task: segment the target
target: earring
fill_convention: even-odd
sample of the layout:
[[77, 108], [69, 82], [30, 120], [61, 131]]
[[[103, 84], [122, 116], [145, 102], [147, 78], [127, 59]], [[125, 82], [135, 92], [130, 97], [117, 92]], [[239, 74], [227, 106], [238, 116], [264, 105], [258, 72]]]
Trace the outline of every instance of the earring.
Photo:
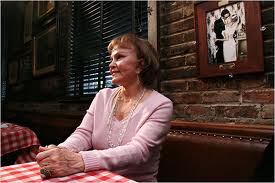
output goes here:
[[140, 78], [138, 73], [137, 78], [137, 84], [140, 85], [141, 83]]

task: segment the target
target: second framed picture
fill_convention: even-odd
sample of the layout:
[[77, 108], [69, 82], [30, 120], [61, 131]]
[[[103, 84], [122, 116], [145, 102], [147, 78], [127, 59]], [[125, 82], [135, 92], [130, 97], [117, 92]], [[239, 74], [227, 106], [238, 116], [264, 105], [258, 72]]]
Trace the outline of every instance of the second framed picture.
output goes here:
[[56, 39], [57, 39], [56, 25], [53, 25], [50, 27], [45, 31], [38, 35], [39, 36], [34, 37], [33, 65], [33, 74], [34, 76], [38, 76], [44, 74], [55, 71], [56, 67], [57, 51], [57, 43]]
[[31, 1], [26, 1], [25, 4], [25, 9], [24, 26], [24, 43], [28, 43], [27, 42], [32, 40], [32, 28], [33, 12], [33, 2]]
[[199, 77], [208, 77], [239, 74], [244, 73], [258, 72], [263, 71], [264, 67], [263, 60], [262, 39], [262, 35], [260, 30], [261, 26], [261, 14], [259, 2], [247, 1], [233, 1], [226, 4], [220, 5], [218, 1], [208, 1], [195, 4], [196, 27], [197, 47], [198, 55]]
[[20, 60], [19, 69], [19, 76], [20, 82], [28, 81], [28, 80], [32, 79], [32, 58], [33, 60], [32, 54], [33, 56], [32, 51], [32, 49], [27, 49], [20, 57], [19, 62]]
[[18, 79], [19, 66], [18, 59], [19, 58], [17, 58], [13, 60], [9, 63], [8, 68], [8, 83], [9, 85], [13, 85], [17, 83]]

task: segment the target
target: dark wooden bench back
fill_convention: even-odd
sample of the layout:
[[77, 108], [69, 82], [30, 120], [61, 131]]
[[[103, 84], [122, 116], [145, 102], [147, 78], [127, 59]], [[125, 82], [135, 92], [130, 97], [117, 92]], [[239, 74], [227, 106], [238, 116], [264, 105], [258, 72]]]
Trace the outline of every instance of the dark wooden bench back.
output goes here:
[[260, 127], [244, 125], [223, 125], [202, 123], [186, 122], [173, 122], [171, 130], [167, 137], [162, 150], [158, 177], [158, 181], [165, 181], [169, 182], [178, 181], [233, 181], [253, 181], [255, 170], [261, 160], [263, 152], [270, 140], [273, 134], [273, 130], [272, 126], [260, 126]]

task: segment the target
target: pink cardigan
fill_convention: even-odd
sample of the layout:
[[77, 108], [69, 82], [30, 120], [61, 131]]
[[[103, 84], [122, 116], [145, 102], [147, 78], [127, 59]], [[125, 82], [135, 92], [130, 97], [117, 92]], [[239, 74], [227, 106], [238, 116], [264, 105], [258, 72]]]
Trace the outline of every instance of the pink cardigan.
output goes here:
[[[122, 145], [114, 148], [109, 148], [107, 140], [108, 129], [107, 125], [108, 115], [111, 111], [112, 100], [118, 88], [112, 89], [106, 88], [97, 93], [81, 123], [77, 128], [74, 133], [59, 145], [73, 150], [80, 153], [83, 158], [85, 166], [85, 172], [93, 170], [105, 169], [110, 170], [124, 176], [137, 181], [156, 181], [156, 177], [158, 172], [161, 144], [164, 140], [169, 130], [170, 126], [169, 120], [172, 114], [173, 108], [172, 102], [166, 97], [154, 90], [144, 101], [137, 106], [128, 125], [127, 130], [122, 140]], [[118, 129], [113, 128], [113, 133], [118, 133]]]

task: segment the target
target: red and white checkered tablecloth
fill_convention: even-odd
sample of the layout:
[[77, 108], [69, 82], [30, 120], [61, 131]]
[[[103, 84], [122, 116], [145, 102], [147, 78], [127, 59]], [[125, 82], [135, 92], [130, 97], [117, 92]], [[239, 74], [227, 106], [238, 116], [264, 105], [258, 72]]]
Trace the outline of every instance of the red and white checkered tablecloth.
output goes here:
[[117, 174], [104, 170], [87, 172], [85, 173], [79, 173], [63, 177], [44, 179], [41, 178], [40, 173], [39, 174], [40, 169], [39, 165], [35, 162], [29, 162], [31, 163], [26, 163], [22, 164], [14, 165], [3, 167], [0, 168], [0, 182], [136, 182], [134, 181], [126, 178]]
[[16, 161], [16, 163], [21, 163], [33, 161], [35, 160], [35, 157], [38, 152], [38, 147], [40, 143], [36, 135], [31, 129], [11, 123], [7, 123], [1, 122], [1, 126], [4, 124], [8, 126], [7, 128], [3, 128], [1, 127], [1, 156], [18, 150], [22, 150], [22, 154], [20, 155]]

